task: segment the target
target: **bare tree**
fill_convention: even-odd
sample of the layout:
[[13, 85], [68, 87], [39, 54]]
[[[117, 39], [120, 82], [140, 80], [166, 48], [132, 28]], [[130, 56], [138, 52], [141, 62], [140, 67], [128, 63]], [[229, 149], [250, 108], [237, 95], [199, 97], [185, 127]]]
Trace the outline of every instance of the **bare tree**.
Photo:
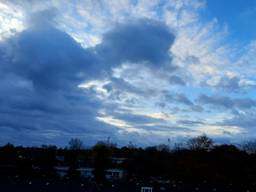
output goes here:
[[248, 153], [251, 154], [256, 154], [256, 140], [251, 140], [253, 141], [247, 141], [242, 144], [242, 149]]
[[83, 142], [78, 138], [72, 138], [69, 142], [69, 148], [72, 150], [81, 150], [83, 147]]
[[187, 145], [183, 142], [178, 142], [174, 143], [172, 150], [175, 151], [179, 151], [184, 149], [187, 147], [184, 145]]
[[195, 150], [210, 150], [213, 146], [213, 140], [206, 136], [206, 135], [202, 135], [194, 138], [189, 139], [187, 143], [187, 146], [190, 148], [188, 149]]

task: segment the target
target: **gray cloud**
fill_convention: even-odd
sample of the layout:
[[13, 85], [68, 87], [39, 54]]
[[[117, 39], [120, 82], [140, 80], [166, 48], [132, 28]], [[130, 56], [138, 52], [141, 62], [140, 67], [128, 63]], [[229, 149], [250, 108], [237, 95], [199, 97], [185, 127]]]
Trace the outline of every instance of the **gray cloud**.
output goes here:
[[[27, 144], [31, 144], [40, 138], [45, 138], [46, 143], [50, 135], [53, 143], [59, 143], [62, 137], [60, 133], [73, 135], [75, 133], [85, 134], [101, 132], [101, 137], [108, 133], [101, 127], [108, 127], [107, 132], [115, 131], [115, 127], [110, 127], [95, 120], [98, 110], [101, 105], [98, 101], [85, 94], [77, 88], [78, 84], [85, 80], [96, 76], [98, 70], [96, 64], [97, 57], [89, 50], [85, 50], [78, 44], [67, 34], [53, 27], [46, 22], [38, 23], [38, 27], [32, 27], [1, 43], [0, 50], [1, 54], [0, 59], [1, 66], [0, 73], [3, 79], [0, 84], [0, 99], [1, 107], [0, 128], [5, 136], [11, 135], [15, 131], [16, 137], [22, 140], [27, 140]], [[34, 137], [30, 136], [36, 132], [38, 134]], [[54, 129], [58, 134], [53, 134]], [[8, 142], [3, 139], [2, 142]]]
[[220, 123], [222, 125], [236, 126], [246, 128], [247, 130], [251, 130], [255, 129], [255, 120], [256, 122], [255, 114], [256, 116], [255, 111], [247, 111], [242, 113], [238, 112], [234, 112], [232, 118], [227, 119]]
[[240, 89], [239, 82], [240, 82], [240, 78], [238, 77], [222, 77], [216, 86], [217, 87], [228, 90], [231, 90], [236, 91]]
[[[37, 14], [37, 25], [33, 25], [26, 30], [7, 40], [1, 44], [1, 52], [3, 53], [0, 58], [1, 64], [0, 72], [3, 76], [3, 80], [0, 84], [0, 90], [2, 94], [0, 97], [0, 101], [3, 105], [0, 111], [3, 115], [0, 116], [1, 128], [17, 129], [20, 132], [26, 132], [29, 136], [31, 131], [25, 131], [29, 129], [38, 132], [39, 138], [42, 131], [58, 129], [64, 133], [85, 132], [91, 132], [91, 126], [94, 126], [95, 131], [101, 131], [100, 126], [104, 126], [94, 119], [101, 104], [96, 100], [91, 99], [89, 95], [85, 95], [82, 91], [77, 88], [77, 85], [86, 79], [91, 78], [96, 74], [96, 64], [97, 57], [89, 50], [85, 50], [78, 44], [67, 34], [55, 28], [48, 22], [44, 20], [41, 24], [39, 16]], [[28, 129], [21, 130], [22, 127]]]
[[183, 94], [179, 93], [175, 94], [165, 93], [165, 97], [168, 102], [172, 102], [176, 103], [175, 102], [189, 106], [193, 106], [194, 105], [192, 101], [187, 97]]
[[180, 77], [176, 75], [174, 75], [169, 78], [169, 82], [172, 84], [175, 84], [183, 86], [186, 85], [186, 82]]
[[[236, 76], [228, 77], [230, 76], [222, 76], [217, 79], [217, 82], [216, 82], [212, 84], [211, 81], [208, 81], [206, 84], [211, 86], [212, 87], [219, 89], [221, 89], [225, 91], [239, 92], [242, 92], [246, 90], [244, 89], [248, 89], [255, 88], [256, 83], [255, 82], [253, 79], [243, 79], [242, 77]], [[202, 83], [205, 84], [205, 82]]]
[[[86, 143], [91, 143], [109, 136], [118, 134], [115, 127], [99, 122], [96, 118], [98, 115], [98, 110], [107, 107], [93, 96], [90, 92], [85, 92], [77, 87], [81, 83], [87, 80], [101, 77], [113, 67], [125, 61], [136, 62], [147, 62], [153, 65], [162, 65], [170, 61], [168, 50], [173, 41], [174, 37], [163, 24], [147, 20], [143, 22], [139, 21], [128, 24], [119, 25], [114, 29], [105, 35], [101, 44], [93, 48], [84, 49], [66, 33], [57, 29], [52, 26], [51, 17], [41, 19], [45, 14], [37, 14], [36, 19], [33, 19], [29, 28], [21, 33], [18, 33], [10, 39], [0, 43], [0, 74], [2, 79], [0, 83], [0, 102], [1, 106], [0, 115], [1, 142], [13, 141], [17, 143], [25, 143], [29, 145], [34, 144], [38, 144], [41, 142], [61, 144], [72, 136], [88, 137]], [[134, 117], [125, 117], [131, 121]], [[15, 133], [14, 138], [9, 136]], [[131, 89], [128, 84], [126, 89]], [[120, 84], [116, 80], [115, 84]]]
[[114, 65], [119, 64], [123, 62], [131, 62], [135, 63], [140, 62], [146, 62], [152, 65], [158, 66], [169, 64], [173, 69], [175, 68], [171, 63], [171, 58], [168, 53], [170, 46], [173, 44], [175, 36], [169, 31], [168, 27], [163, 24], [156, 21], [144, 19], [129, 21], [129, 23], [117, 25], [115, 28], [106, 33], [103, 37], [102, 43], [96, 47], [97, 53], [102, 56], [106, 63], [107, 60], [108, 64]]
[[[70, 37], [66, 34], [54, 28], [46, 26], [46, 28], [42, 29], [28, 30], [18, 34], [13, 38], [4, 43], [9, 46], [6, 50], [10, 50], [11, 52], [5, 54], [6, 56], [1, 58], [6, 71], [22, 77], [30, 81], [35, 88], [44, 89], [61, 89], [64, 87], [74, 86], [80, 81], [88, 76], [88, 73], [93, 71], [96, 59], [90, 51], [85, 50]], [[82, 71], [86, 75], [79, 75]]]
[[205, 124], [203, 121], [195, 120], [196, 121], [192, 120], [180, 120], [176, 123], [181, 124], [186, 126], [190, 126], [203, 125]]
[[249, 109], [255, 107], [256, 107], [256, 102], [254, 99], [246, 98], [231, 98], [227, 96], [209, 96], [202, 94], [204, 95], [199, 96], [198, 100], [196, 101], [200, 104], [210, 105], [215, 107], [218, 108], [234, 109], [238, 108], [239, 109]]

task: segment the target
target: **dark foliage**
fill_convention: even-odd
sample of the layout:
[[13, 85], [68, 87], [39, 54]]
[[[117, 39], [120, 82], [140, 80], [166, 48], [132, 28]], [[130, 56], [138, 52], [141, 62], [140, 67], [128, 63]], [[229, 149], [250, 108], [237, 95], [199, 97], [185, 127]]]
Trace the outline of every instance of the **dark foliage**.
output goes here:
[[[202, 136], [189, 140], [186, 147], [173, 150], [164, 145], [142, 148], [128, 146], [119, 148], [112, 144], [108, 143], [100, 142], [90, 149], [84, 149], [58, 148], [54, 146], [43, 146], [39, 148], [30, 148], [18, 147], [8, 144], [0, 148], [0, 178], [15, 177], [41, 179], [45, 178], [55, 180], [58, 178], [55, 172], [54, 167], [59, 164], [66, 165], [70, 168], [68, 176], [70, 180], [76, 181], [80, 179], [80, 174], [77, 168], [82, 167], [94, 167], [94, 178], [97, 183], [106, 183], [105, 172], [107, 168], [119, 168], [125, 170], [127, 174], [126, 181], [138, 182], [149, 181], [153, 179], [177, 182], [178, 181], [188, 184], [206, 185], [228, 185], [232, 184], [238, 186], [254, 186], [256, 175], [256, 156], [251, 146], [246, 148], [233, 145], [214, 145], [211, 139]], [[113, 157], [126, 159], [120, 164], [112, 164]], [[64, 157], [59, 159], [56, 157]]]

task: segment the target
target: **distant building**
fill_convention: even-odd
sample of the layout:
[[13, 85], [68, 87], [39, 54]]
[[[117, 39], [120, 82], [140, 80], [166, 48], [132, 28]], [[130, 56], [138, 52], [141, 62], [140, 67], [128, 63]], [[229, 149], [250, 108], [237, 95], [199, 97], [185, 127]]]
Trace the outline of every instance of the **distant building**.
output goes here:
[[[126, 158], [122, 158], [114, 157], [112, 158], [111, 159], [112, 163], [112, 167], [108, 169], [105, 170], [105, 175], [106, 179], [111, 180], [122, 180], [125, 176], [126, 171], [120, 168], [122, 163], [126, 160]], [[91, 167], [90, 163], [80, 159], [78, 159], [77, 162], [77, 168], [74, 170], [71, 171], [77, 171], [81, 178], [92, 179], [95, 177], [94, 174], [94, 169], [95, 168]], [[59, 177], [63, 177], [68, 176], [69, 173], [71, 173], [70, 167], [66, 161], [65, 157], [61, 155], [56, 155], [55, 157], [56, 161], [56, 165], [54, 168], [56, 172], [57, 175], [59, 175]]]
[[55, 166], [54, 168], [56, 172], [60, 177], [64, 177], [68, 174], [69, 170], [69, 166]]
[[64, 162], [65, 161], [65, 157], [60, 155], [56, 155], [55, 158], [57, 161], [58, 162]]
[[[124, 178], [125, 176], [125, 171], [121, 169], [108, 169], [105, 171], [105, 175], [106, 179], [111, 180], [120, 180]], [[82, 167], [78, 168], [75, 170], [79, 172], [81, 177], [84, 178], [93, 179], [94, 177], [94, 168]], [[69, 166], [55, 166], [54, 168], [56, 172], [60, 177], [64, 177], [68, 175], [70, 168]]]
[[76, 169], [80, 172], [80, 176], [83, 178], [90, 178], [90, 179], [94, 178], [94, 173], [93, 175], [94, 168], [81, 167], [81, 168]]
[[123, 163], [126, 159], [127, 158], [122, 158], [112, 157], [111, 160], [113, 164], [115, 164], [119, 165]]
[[141, 187], [141, 192], [153, 192], [153, 188], [151, 187]]
[[118, 169], [114, 168], [116, 169], [107, 169], [106, 172], [106, 179], [113, 180], [119, 180], [124, 178], [125, 176], [125, 171], [122, 169]]

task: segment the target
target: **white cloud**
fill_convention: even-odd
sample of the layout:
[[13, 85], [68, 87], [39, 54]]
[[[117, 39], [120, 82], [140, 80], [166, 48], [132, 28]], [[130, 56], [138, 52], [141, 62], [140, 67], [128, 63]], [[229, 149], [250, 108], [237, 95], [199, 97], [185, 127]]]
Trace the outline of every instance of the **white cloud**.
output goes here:
[[198, 127], [197, 130], [203, 134], [206, 134], [211, 137], [222, 136], [237, 136], [245, 133], [245, 130], [239, 127], [235, 126], [226, 126], [220, 125], [222, 126], [214, 125], [203, 125]]
[[23, 12], [15, 8], [13, 8], [1, 2], [0, 3], [0, 41], [5, 39], [15, 34], [16, 33], [21, 31], [24, 30], [25, 26], [24, 21], [24, 16]]
[[171, 121], [169, 122], [174, 121], [175, 121], [177, 117], [175, 115], [171, 114], [169, 114], [161, 112], [157, 112], [155, 113], [149, 113], [143, 114], [147, 117], [149, 117], [154, 119], [158, 119], [166, 121]]
[[124, 130], [128, 132], [134, 132], [141, 133], [146, 132], [142, 130], [134, 127], [126, 122], [122, 120], [114, 118], [115, 117], [109, 116], [100, 116], [95, 118], [99, 119], [98, 120], [103, 122], [114, 126], [122, 130]]

